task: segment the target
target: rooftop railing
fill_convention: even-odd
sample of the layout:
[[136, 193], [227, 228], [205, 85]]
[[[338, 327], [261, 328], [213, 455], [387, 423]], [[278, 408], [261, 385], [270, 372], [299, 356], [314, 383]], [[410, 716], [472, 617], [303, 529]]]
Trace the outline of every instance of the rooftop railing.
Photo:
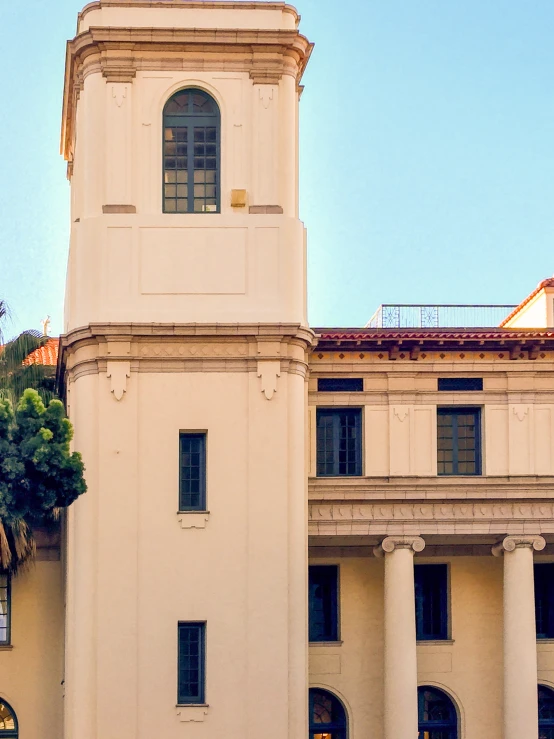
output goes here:
[[432, 305], [400, 304], [382, 304], [373, 315], [365, 327], [370, 328], [427, 328], [425, 329], [455, 327], [460, 328], [497, 327], [512, 311], [517, 306], [513, 305], [462, 305], [454, 304]]

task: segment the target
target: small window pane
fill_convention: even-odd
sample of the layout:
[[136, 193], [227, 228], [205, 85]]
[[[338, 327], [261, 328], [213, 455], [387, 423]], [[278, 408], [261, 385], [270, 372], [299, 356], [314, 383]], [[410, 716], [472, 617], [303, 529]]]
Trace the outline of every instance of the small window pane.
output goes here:
[[418, 640], [444, 640], [448, 638], [448, 573], [446, 564], [423, 564], [414, 566], [415, 594], [416, 620], [416, 631]]
[[180, 495], [179, 510], [184, 511], [206, 509], [206, 434], [187, 434], [183, 433], [180, 437]]
[[321, 566], [309, 566], [309, 640], [313, 642], [334, 641], [338, 640], [338, 566]]
[[359, 392], [363, 391], [363, 378], [320, 378], [318, 381], [318, 392]]
[[438, 475], [481, 475], [480, 408], [437, 408], [437, 431]]
[[0, 644], [9, 644], [10, 642], [11, 599], [11, 585], [10, 576], [6, 574], [2, 574], [0, 577]]
[[205, 698], [205, 623], [191, 622], [178, 623], [178, 704], [204, 704]]
[[483, 391], [483, 378], [438, 378], [438, 391]]
[[360, 476], [362, 472], [362, 436], [361, 409], [317, 409], [317, 476]]

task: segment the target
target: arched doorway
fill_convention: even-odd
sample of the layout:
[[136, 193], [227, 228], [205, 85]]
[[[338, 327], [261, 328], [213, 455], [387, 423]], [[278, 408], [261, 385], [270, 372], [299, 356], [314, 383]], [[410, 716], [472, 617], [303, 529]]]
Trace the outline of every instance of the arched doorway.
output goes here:
[[458, 739], [458, 717], [455, 705], [447, 694], [437, 688], [429, 686], [423, 686], [418, 689], [418, 717], [419, 739]]
[[342, 704], [336, 696], [326, 690], [315, 688], [309, 690], [309, 739], [347, 739], [347, 721], [346, 712]]

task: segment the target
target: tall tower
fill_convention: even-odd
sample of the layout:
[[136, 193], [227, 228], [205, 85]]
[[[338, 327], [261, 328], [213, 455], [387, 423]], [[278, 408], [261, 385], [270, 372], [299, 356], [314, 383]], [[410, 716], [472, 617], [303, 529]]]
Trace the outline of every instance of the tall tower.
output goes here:
[[305, 232], [298, 218], [298, 107], [301, 78], [312, 48], [298, 30], [299, 15], [283, 2], [236, 2], [176, 0], [98, 0], [79, 14], [77, 36], [68, 44], [62, 136], [72, 190], [72, 223], [62, 360], [76, 447], [84, 455], [89, 492], [69, 511], [67, 530], [67, 601], [65, 739], [223, 739], [304, 739], [307, 724], [306, 503], [305, 435], [307, 351], [314, 337], [307, 326]]

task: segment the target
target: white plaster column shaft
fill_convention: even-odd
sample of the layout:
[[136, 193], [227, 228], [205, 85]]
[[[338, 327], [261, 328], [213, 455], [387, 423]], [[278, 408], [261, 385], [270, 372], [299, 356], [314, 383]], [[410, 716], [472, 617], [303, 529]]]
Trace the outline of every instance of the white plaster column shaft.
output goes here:
[[493, 548], [493, 555], [498, 556], [504, 555], [504, 590], [503, 594], [504, 628], [504, 739], [538, 739], [537, 672], [536, 628], [535, 621], [533, 552], [544, 549], [546, 541], [540, 536], [509, 536]]
[[376, 556], [385, 556], [384, 621], [384, 739], [417, 739], [418, 735], [417, 670], [413, 554], [423, 550], [426, 544], [420, 536], [392, 536], [386, 538], [375, 551]]

